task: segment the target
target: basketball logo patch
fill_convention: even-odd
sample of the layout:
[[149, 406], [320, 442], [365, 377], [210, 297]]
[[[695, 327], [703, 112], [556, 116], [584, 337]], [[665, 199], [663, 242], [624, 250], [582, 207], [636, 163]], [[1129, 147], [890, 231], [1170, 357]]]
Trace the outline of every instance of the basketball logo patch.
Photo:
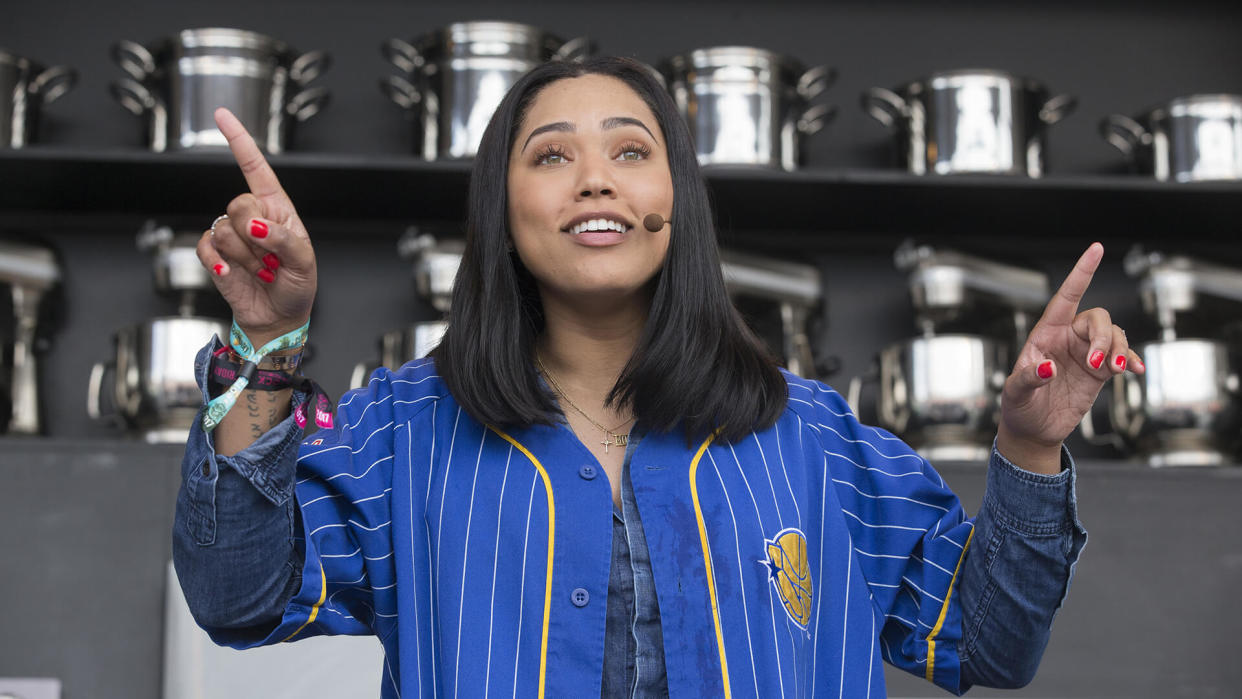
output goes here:
[[775, 589], [789, 617], [802, 628], [806, 628], [810, 620], [812, 595], [812, 582], [806, 552], [807, 547], [804, 534], [796, 528], [786, 528], [777, 533], [772, 539], [765, 540], [768, 559], [764, 562], [769, 570], [769, 580]]

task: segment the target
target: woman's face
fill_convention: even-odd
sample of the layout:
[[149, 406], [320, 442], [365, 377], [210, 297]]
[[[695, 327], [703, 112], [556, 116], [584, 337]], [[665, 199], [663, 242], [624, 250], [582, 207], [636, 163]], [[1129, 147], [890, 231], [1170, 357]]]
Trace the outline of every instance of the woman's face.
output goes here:
[[671, 214], [674, 194], [664, 137], [650, 108], [625, 82], [612, 77], [593, 74], [561, 80], [547, 86], [536, 96], [519, 128], [508, 164], [508, 218], [515, 249], [545, 296], [556, 295], [570, 303], [595, 300], [625, 301], [636, 298], [663, 265], [668, 246], [669, 225], [652, 234], [643, 225], [643, 218], [654, 211], [667, 219]]

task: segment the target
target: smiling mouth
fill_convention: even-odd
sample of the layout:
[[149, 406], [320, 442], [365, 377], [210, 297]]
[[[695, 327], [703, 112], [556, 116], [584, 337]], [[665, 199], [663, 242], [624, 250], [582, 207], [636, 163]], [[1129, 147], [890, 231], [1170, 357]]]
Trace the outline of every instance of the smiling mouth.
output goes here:
[[585, 232], [594, 231], [613, 231], [623, 233], [630, 231], [632, 227], [628, 226], [624, 223], [609, 219], [592, 219], [578, 223], [562, 230], [572, 235], [578, 235]]

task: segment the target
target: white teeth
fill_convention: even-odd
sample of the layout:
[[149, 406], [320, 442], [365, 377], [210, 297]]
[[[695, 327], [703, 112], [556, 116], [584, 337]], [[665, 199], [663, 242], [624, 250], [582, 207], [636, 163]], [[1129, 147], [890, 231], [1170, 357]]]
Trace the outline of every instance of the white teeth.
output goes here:
[[574, 225], [570, 228], [569, 232], [574, 235], [587, 231], [612, 230], [624, 233], [627, 229], [626, 225], [622, 223], [605, 219], [594, 219]]

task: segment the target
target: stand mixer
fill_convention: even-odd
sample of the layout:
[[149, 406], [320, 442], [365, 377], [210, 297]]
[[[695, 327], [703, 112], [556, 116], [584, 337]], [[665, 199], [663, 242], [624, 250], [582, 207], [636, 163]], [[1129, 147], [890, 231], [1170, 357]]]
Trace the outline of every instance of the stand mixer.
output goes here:
[[[202, 396], [194, 374], [194, 361], [199, 349], [214, 337], [228, 338], [229, 326], [224, 320], [196, 315], [196, 309], [204, 291], [215, 289], [195, 252], [200, 233], [176, 233], [149, 221], [137, 237], [137, 248], [153, 256], [154, 285], [160, 294], [177, 297], [178, 315], [153, 318], [141, 324], [122, 328], [115, 333], [115, 358], [112, 362], [94, 364], [91, 373], [86, 410], [92, 419], [119, 424], [147, 443], [183, 443], [202, 404]], [[109, 396], [110, 408], [104, 405], [104, 395]]]
[[[907, 241], [894, 254], [895, 267], [907, 274], [919, 336], [891, 345], [879, 352], [869, 379], [879, 381], [875, 412], [881, 426], [895, 433], [930, 460], [987, 462], [997, 425], [1001, 391], [1014, 357], [1049, 297], [1049, 282], [1045, 274], [950, 250], [941, 250]], [[848, 402], [858, 414], [864, 377], [855, 377], [850, 384]]]
[[[457, 239], [439, 240], [432, 234], [423, 232], [419, 227], [411, 226], [398, 242], [397, 249], [401, 257], [412, 262], [417, 293], [444, 315], [450, 310], [453, 285], [464, 249], [464, 241]], [[350, 380], [350, 388], [357, 388], [365, 385], [368, 376], [378, 365], [395, 368], [415, 359], [424, 357], [438, 345], [447, 327], [447, 321], [442, 317], [436, 320], [415, 322], [408, 327], [387, 332], [379, 338], [379, 365], [363, 362], [356, 364]]]
[[15, 328], [13, 343], [10, 386], [11, 416], [8, 421], [7, 432], [14, 435], [39, 435], [42, 431], [42, 409], [38, 393], [38, 373], [35, 355], [35, 345], [41, 305], [45, 297], [61, 280], [61, 270], [52, 251], [44, 247], [0, 239], [0, 283], [10, 286]]
[[1171, 256], [1134, 247], [1124, 260], [1126, 273], [1137, 279], [1142, 307], [1158, 328], [1159, 338], [1134, 347], [1147, 366], [1144, 375], [1121, 374], [1114, 378], [1108, 416], [1114, 432], [1098, 436], [1088, 412], [1081, 426], [1085, 437], [1095, 443], [1110, 443], [1145, 460], [1151, 466], [1199, 466], [1231, 463], [1242, 444], [1242, 389], [1239, 385], [1239, 359], [1242, 347], [1223, 339], [1242, 328], [1242, 270], [1181, 256]]
[[820, 272], [816, 267], [728, 251], [721, 251], [722, 271], [727, 289], [731, 297], [748, 297], [776, 303], [779, 310], [782, 334], [782, 354], [789, 372], [800, 376], [814, 378], [817, 368], [808, 326], [815, 312], [822, 306], [823, 294]]

